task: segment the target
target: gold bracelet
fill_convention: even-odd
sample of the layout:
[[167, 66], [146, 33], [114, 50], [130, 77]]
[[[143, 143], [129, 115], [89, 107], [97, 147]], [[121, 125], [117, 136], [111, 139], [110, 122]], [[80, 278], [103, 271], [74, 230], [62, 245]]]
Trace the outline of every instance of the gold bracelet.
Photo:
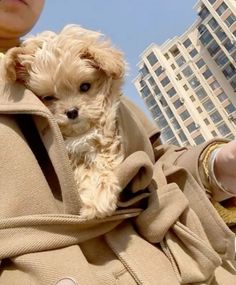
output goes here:
[[215, 175], [214, 168], [214, 164], [216, 156], [223, 144], [224, 143], [218, 143], [209, 147], [206, 151], [205, 155], [203, 159], [203, 170], [204, 170], [207, 181], [207, 187], [206, 187], [209, 191], [211, 193], [215, 192], [215, 198], [218, 199], [226, 198], [225, 194], [227, 194], [227, 199], [236, 195], [233, 193], [223, 185], [218, 180]]
[[[209, 167], [209, 165], [213, 165], [212, 158], [212, 152], [222, 147], [225, 143], [223, 142], [215, 142], [217, 143], [213, 143], [203, 152], [202, 157], [203, 157], [202, 161], [202, 165], [203, 169], [207, 182], [208, 185], [205, 185], [207, 189], [211, 192], [212, 186], [212, 177], [215, 177], [214, 173], [214, 171], [212, 176], [213, 167], [212, 166], [212, 171]], [[219, 186], [217, 182], [216, 185], [213, 182], [214, 186]]]

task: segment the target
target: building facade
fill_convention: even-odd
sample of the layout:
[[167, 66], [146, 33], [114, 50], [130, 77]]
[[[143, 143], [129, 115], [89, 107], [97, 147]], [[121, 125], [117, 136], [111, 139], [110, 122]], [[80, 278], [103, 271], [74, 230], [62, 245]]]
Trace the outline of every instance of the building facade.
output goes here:
[[169, 40], [162, 45], [152, 44], [141, 54], [141, 60], [138, 65], [139, 73], [134, 82], [135, 86], [162, 132], [162, 141], [178, 145], [196, 145], [217, 136], [234, 139], [236, 132], [236, 0], [201, 0], [195, 5], [198, 15], [196, 22], [181, 36]]

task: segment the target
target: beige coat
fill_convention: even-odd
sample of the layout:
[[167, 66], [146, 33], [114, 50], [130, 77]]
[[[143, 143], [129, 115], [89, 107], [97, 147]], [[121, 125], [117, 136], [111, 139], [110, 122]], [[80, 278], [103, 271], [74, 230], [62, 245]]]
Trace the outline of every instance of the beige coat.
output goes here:
[[[15, 90], [1, 91], [0, 102], [0, 238], [0, 254], [1, 264], [0, 285], [52, 285], [56, 284], [113, 285], [164, 285], [195, 284], [236, 285], [236, 272], [233, 266], [234, 258], [234, 234], [224, 223], [210, 203], [205, 193], [195, 180], [199, 180], [198, 165], [199, 156], [208, 144], [188, 150], [183, 148], [162, 146], [158, 142], [159, 131], [151, 124], [137, 108], [124, 98], [119, 111], [119, 119], [122, 126], [121, 130], [125, 144], [126, 159], [115, 171], [124, 190], [121, 196], [118, 209], [113, 216], [103, 219], [88, 221], [81, 220], [77, 215], [80, 205], [68, 158], [66, 154], [62, 137], [53, 117], [44, 105], [29, 91], [17, 85]], [[149, 137], [155, 144], [154, 152]]]

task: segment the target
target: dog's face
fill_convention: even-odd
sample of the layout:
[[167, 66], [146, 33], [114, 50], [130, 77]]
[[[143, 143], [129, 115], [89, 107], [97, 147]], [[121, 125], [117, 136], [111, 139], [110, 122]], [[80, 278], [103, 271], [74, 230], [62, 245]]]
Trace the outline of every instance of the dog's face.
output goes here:
[[76, 62], [68, 68], [66, 74], [62, 72], [57, 73], [54, 84], [48, 77], [47, 83], [48, 83], [46, 91], [42, 93], [38, 90], [33, 90], [50, 110], [54, 116], [64, 136], [77, 136], [85, 133], [97, 125], [104, 111], [105, 106], [104, 102], [108, 99], [109, 94], [107, 94], [105, 89], [110, 85], [103, 73], [94, 68], [90, 67], [84, 59], [79, 62]]
[[[113, 90], [112, 81], [104, 73], [104, 72], [92, 66], [90, 61], [85, 58], [73, 60], [73, 55], [62, 54], [61, 56], [54, 58], [53, 63], [49, 60], [45, 67], [45, 71], [43, 70], [33, 76], [32, 80], [29, 84], [30, 89], [41, 98], [42, 102], [48, 107], [54, 116], [61, 130], [62, 134], [66, 137], [75, 137], [85, 133], [99, 124], [99, 121], [106, 109], [106, 101], [110, 99], [109, 95]], [[55, 65], [55, 70], [53, 75], [46, 73], [47, 69]], [[115, 93], [118, 97], [120, 90], [115, 90], [119, 92]]]
[[9, 80], [12, 81], [17, 80], [22, 82], [39, 97], [42, 101], [51, 111], [60, 127], [64, 137], [73, 137], [81, 135], [93, 128], [99, 123], [107, 107], [118, 100], [123, 79], [125, 66], [122, 54], [111, 46], [107, 41], [101, 40], [101, 36], [99, 33], [86, 30], [76, 26], [70, 26], [63, 29], [61, 33], [57, 35], [52, 33], [40, 35], [25, 42], [21, 48], [14, 49], [10, 52], [6, 61], [6, 73]]

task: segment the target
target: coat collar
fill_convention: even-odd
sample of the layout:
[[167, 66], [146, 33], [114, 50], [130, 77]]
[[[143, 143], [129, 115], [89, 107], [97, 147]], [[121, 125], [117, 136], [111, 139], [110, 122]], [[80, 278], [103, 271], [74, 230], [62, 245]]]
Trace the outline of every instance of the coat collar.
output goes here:
[[67, 154], [66, 154], [64, 142], [58, 126], [53, 116], [46, 106], [29, 90], [25, 89], [23, 86], [16, 84], [13, 86], [4, 86], [0, 84], [0, 114], [18, 114], [31, 115], [33, 119], [42, 141], [47, 151], [58, 178], [62, 194], [65, 213], [77, 214], [79, 210], [78, 208], [80, 204], [77, 193], [72, 171]]
[[46, 107], [31, 91], [27, 89], [23, 86], [19, 84], [9, 85], [1, 84], [1, 81], [0, 83], [0, 112], [5, 113], [28, 113], [36, 111], [42, 112], [46, 114], [50, 117], [51, 115], [50, 111]]

